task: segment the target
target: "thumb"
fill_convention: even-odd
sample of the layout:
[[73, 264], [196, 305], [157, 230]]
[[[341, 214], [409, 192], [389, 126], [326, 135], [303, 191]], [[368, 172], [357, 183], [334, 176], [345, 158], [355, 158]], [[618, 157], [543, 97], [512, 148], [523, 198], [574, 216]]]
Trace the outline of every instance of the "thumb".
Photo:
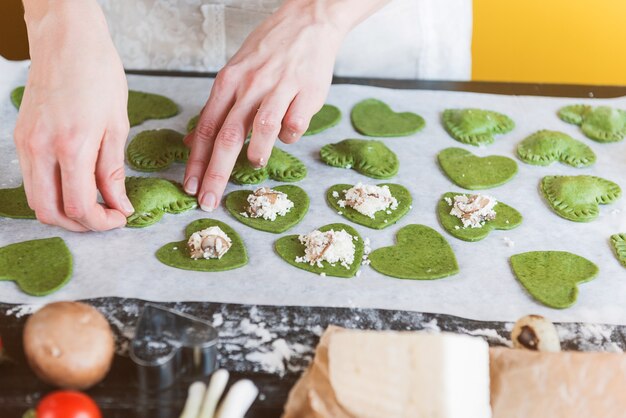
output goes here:
[[126, 140], [126, 136], [123, 132], [118, 133], [111, 131], [107, 131], [104, 136], [100, 149], [96, 169], [96, 176], [97, 186], [107, 206], [120, 211], [127, 217], [134, 213], [134, 209], [126, 194], [125, 183], [124, 158], [124, 147]]

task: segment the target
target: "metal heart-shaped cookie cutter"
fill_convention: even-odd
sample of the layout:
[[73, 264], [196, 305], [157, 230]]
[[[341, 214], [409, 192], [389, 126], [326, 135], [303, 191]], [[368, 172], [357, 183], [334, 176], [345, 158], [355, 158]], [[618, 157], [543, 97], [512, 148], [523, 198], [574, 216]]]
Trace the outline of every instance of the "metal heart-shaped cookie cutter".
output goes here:
[[170, 386], [181, 376], [197, 378], [201, 378], [210, 374], [215, 370], [216, 365], [218, 333], [212, 325], [204, 320], [153, 304], [146, 305], [138, 320], [134, 337], [131, 342], [129, 353], [132, 360], [137, 366], [140, 387], [148, 389], [162, 389]]

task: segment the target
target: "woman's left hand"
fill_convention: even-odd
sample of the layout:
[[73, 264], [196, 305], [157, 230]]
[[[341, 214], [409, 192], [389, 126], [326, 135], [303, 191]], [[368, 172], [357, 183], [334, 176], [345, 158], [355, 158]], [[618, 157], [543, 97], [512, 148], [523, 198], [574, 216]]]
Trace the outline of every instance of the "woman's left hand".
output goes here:
[[339, 47], [348, 29], [342, 29], [343, 24], [331, 21], [315, 2], [305, 2], [310, 7], [303, 7], [301, 2], [287, 1], [281, 8], [258, 27], [247, 39], [241, 48], [217, 75], [208, 100], [202, 112], [196, 129], [185, 138], [185, 143], [192, 148], [185, 175], [184, 188], [187, 193], [197, 196], [202, 209], [209, 212], [218, 206], [237, 158], [248, 134], [252, 130], [247, 156], [253, 166], [260, 168], [267, 165], [276, 137], [289, 144], [298, 141], [308, 127], [311, 118], [323, 105], [331, 82], [334, 63]]

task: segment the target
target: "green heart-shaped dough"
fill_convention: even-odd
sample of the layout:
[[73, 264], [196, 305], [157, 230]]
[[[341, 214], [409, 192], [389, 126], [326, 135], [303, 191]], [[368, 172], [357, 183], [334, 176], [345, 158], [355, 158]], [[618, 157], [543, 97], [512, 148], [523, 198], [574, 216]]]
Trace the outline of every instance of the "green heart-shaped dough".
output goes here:
[[32, 296], [44, 296], [52, 293], [63, 287], [71, 279], [73, 266], [71, 253], [63, 240], [58, 237], [27, 241], [13, 244], [0, 248], [0, 281], [7, 280], [15, 281], [22, 291]]
[[355, 246], [354, 261], [348, 270], [339, 264], [332, 265], [325, 261], [322, 262], [322, 268], [305, 262], [299, 263], [295, 261], [297, 257], [303, 257], [305, 253], [305, 246], [299, 242], [298, 235], [291, 235], [285, 236], [277, 240], [275, 244], [275, 249], [279, 256], [288, 263], [300, 269], [319, 274], [323, 274], [330, 276], [349, 278], [354, 277], [360, 267], [364, 252], [364, 245], [363, 240], [355, 229], [345, 224], [339, 223], [322, 226], [319, 231], [324, 232], [331, 230], [339, 231], [344, 230], [353, 237], [359, 238], [353, 241]]
[[503, 114], [492, 111], [479, 109], [448, 109], [443, 112], [442, 118], [444, 127], [451, 136], [460, 142], [476, 146], [487, 145], [493, 143], [495, 134], [504, 134], [511, 131], [515, 126], [514, 121], [507, 116]]
[[544, 166], [550, 165], [553, 162], [558, 161], [573, 167], [585, 167], [593, 165], [596, 160], [596, 156], [592, 149], [585, 144], [561, 132], [546, 130], [540, 130], [523, 140], [518, 146], [517, 151], [521, 160], [529, 164]]
[[[129, 90], [128, 95], [128, 104], [127, 109], [130, 126], [135, 126], [140, 124], [146, 120], [153, 119], [164, 119], [172, 117], [178, 114], [179, 110], [175, 102], [164, 96], [156, 94], [137, 91]], [[19, 86], [11, 92], [11, 100], [14, 106], [19, 109], [23, 97], [25, 86]]]
[[590, 222], [599, 216], [598, 204], [609, 204], [617, 200], [621, 195], [621, 189], [617, 184], [599, 177], [584, 175], [577, 176], [547, 176], [542, 179], [540, 188], [545, 198], [555, 213], [568, 220], [579, 222]]
[[596, 276], [599, 270], [595, 264], [585, 258], [568, 252], [558, 251], [534, 251], [513, 255], [510, 259], [513, 272], [519, 281], [532, 297], [541, 303], [549, 307], [561, 309], [570, 307], [576, 302], [578, 294], [578, 284], [590, 281]]
[[132, 227], [141, 228], [149, 226], [159, 221], [165, 213], [179, 214], [197, 207], [197, 202], [195, 197], [187, 195], [180, 184], [165, 179], [149, 177], [126, 177], [126, 191], [129, 199], [134, 207], [135, 211], [131, 216], [127, 218], [127, 226]]
[[336, 107], [332, 105], [325, 104], [312, 118], [307, 129], [303, 135], [305, 136], [317, 134], [322, 132], [336, 125], [340, 122], [341, 118], [341, 111]]
[[615, 254], [618, 260], [622, 265], [622, 266], [626, 267], [626, 233], [616, 234], [611, 236], [611, 243]]
[[320, 153], [321, 159], [328, 165], [347, 169], [351, 168], [364, 175], [378, 179], [387, 179], [396, 175], [399, 169], [399, 161], [395, 153], [388, 148], [383, 142], [375, 140], [346, 139], [334, 144], [329, 144], [321, 148]]
[[269, 161], [265, 167], [258, 169], [254, 168], [248, 160], [247, 155], [248, 144], [245, 144], [240, 153], [234, 167], [231, 175], [231, 179], [234, 183], [241, 184], [258, 184], [270, 178], [275, 181], [290, 182], [300, 181], [306, 177], [307, 171], [306, 167], [300, 160], [288, 153], [276, 147], [273, 147]]
[[424, 225], [412, 224], [404, 227], [399, 230], [396, 237], [396, 245], [377, 249], [369, 255], [372, 268], [385, 275], [403, 279], [430, 280], [444, 278], [458, 273], [459, 269], [454, 252], [444, 237], [433, 229]]
[[126, 150], [126, 155], [129, 165], [136, 170], [147, 172], [159, 171], [168, 168], [172, 163], [177, 162], [183, 163], [187, 161], [190, 151], [183, 142], [184, 135], [176, 131], [169, 129], [160, 129], [156, 130], [150, 130], [141, 132], [132, 139]]
[[615, 109], [608, 106], [602, 106], [594, 107], [587, 105], [572, 105], [561, 108], [558, 113], [559, 117], [564, 121], [571, 124], [579, 125], [583, 133], [591, 139], [604, 143], [621, 141], [626, 134], [626, 111], [619, 109]]
[[378, 137], [394, 137], [411, 135], [423, 129], [425, 125], [425, 121], [420, 115], [410, 112], [396, 113], [385, 103], [379, 100], [370, 98], [357, 103], [353, 108], [351, 114], [351, 120], [354, 127], [358, 132], [364, 135]]
[[286, 194], [289, 199], [295, 204], [285, 216], [277, 216], [274, 221], [267, 220], [262, 218], [254, 218], [240, 214], [246, 211], [248, 206], [247, 197], [254, 192], [251, 190], [244, 190], [234, 191], [227, 195], [225, 202], [225, 206], [232, 216], [242, 223], [252, 228], [263, 231], [275, 233], [283, 233], [299, 223], [305, 216], [309, 208], [310, 200], [305, 191], [299, 187], [292, 185], [284, 185], [282, 186], [272, 187], [272, 189]]
[[441, 151], [437, 156], [439, 164], [448, 178], [457, 185], [466, 189], [475, 190], [492, 188], [506, 183], [514, 177], [518, 170], [517, 163], [513, 160], [507, 157], [501, 156], [492, 156], [480, 157], [476, 156], [470, 152], [460, 148], [448, 148]]
[[[391, 194], [398, 202], [398, 207], [389, 214], [384, 211], [380, 211], [374, 214], [373, 219], [348, 206], [340, 207], [337, 202], [344, 199], [345, 195], [344, 191], [353, 187], [353, 185], [347, 184], [337, 184], [328, 189], [326, 196], [328, 204], [337, 212], [347, 219], [358, 224], [374, 229], [382, 229], [394, 224], [407, 214], [411, 207], [412, 201], [412, 197], [409, 191], [405, 187], [398, 184], [389, 183], [377, 184], [377, 186], [388, 186]], [[333, 197], [334, 192], [338, 193], [338, 197]]]
[[[248, 261], [247, 253], [241, 237], [228, 225], [215, 219], [200, 219], [193, 222], [186, 227], [185, 232], [186, 239], [182, 241], [168, 243], [162, 247], [156, 252], [156, 256], [159, 261], [169, 266], [181, 269], [208, 272], [215, 272], [235, 269], [246, 265]], [[194, 233], [213, 226], [218, 226], [231, 240], [231, 247], [220, 259], [191, 259], [187, 245], [189, 237]]]
[[36, 219], [35, 212], [29, 207], [23, 184], [19, 186], [18, 188], [0, 189], [0, 217], [3, 217], [19, 219]]
[[200, 116], [200, 114], [199, 114], [195, 116], [189, 119], [189, 120], [186, 127], [186, 132], [189, 133], [195, 129], [198, 123]]
[[510, 230], [519, 226], [522, 222], [522, 215], [515, 209], [501, 202], [497, 203], [494, 208], [496, 215], [495, 219], [488, 221], [480, 228], [472, 228], [470, 227], [464, 228], [461, 219], [455, 216], [450, 214], [452, 207], [447, 203], [446, 199], [450, 199], [454, 203], [454, 197], [463, 194], [448, 192], [443, 195], [438, 204], [437, 209], [437, 214], [440, 222], [444, 229], [451, 235], [462, 240], [472, 242], [479, 241], [487, 237], [492, 230]]

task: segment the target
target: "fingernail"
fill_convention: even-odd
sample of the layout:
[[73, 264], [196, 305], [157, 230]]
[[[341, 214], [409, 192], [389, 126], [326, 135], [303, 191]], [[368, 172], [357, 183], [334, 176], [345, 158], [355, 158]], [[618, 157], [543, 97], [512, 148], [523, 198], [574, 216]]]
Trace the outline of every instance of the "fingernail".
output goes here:
[[208, 192], [203, 195], [199, 200], [200, 205], [201, 209], [207, 212], [212, 212], [216, 207], [216, 199], [214, 194], [210, 192]]
[[126, 195], [121, 200], [121, 204], [123, 209], [126, 213], [131, 214], [135, 212], [135, 210], [132, 204]]
[[197, 193], [198, 189], [198, 178], [196, 177], [190, 177], [185, 184], [185, 188], [184, 186], [186, 192], [191, 195], [195, 195]]
[[260, 158], [254, 167], [257, 170], [264, 168], [266, 166], [266, 162], [264, 158]]

